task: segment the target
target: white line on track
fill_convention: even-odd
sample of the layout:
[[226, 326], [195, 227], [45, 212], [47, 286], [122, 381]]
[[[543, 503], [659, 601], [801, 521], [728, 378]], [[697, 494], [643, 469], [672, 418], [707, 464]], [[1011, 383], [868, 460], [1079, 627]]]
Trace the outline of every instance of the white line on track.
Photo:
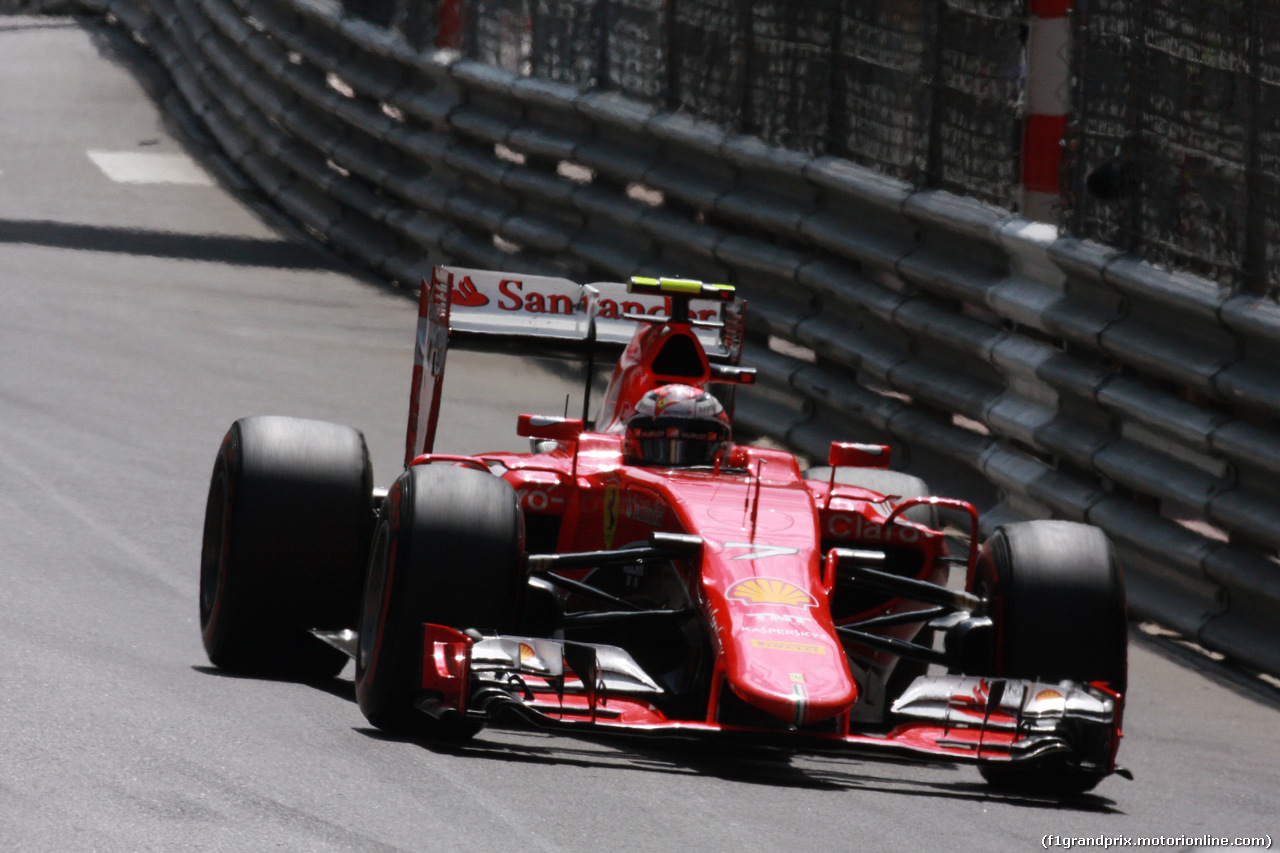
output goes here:
[[111, 180], [121, 183], [147, 184], [158, 183], [213, 186], [213, 179], [189, 157], [181, 153], [87, 150], [87, 155]]

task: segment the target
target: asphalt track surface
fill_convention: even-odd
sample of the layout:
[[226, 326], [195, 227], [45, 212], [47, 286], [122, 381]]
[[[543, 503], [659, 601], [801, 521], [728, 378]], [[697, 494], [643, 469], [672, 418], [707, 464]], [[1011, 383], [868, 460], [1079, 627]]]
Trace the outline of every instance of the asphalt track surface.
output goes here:
[[[1128, 716], [1121, 760], [1137, 780], [1110, 778], [1092, 794], [1063, 804], [989, 794], [972, 767], [877, 761], [858, 756], [789, 756], [715, 745], [583, 739], [515, 729], [488, 730], [466, 748], [448, 749], [385, 738], [367, 726], [354, 703], [349, 670], [325, 687], [233, 677], [209, 668], [199, 641], [196, 600], [201, 524], [209, 471], [222, 433], [240, 415], [280, 413], [345, 422], [365, 430], [383, 486], [400, 468], [415, 313], [410, 297], [361, 277], [274, 229], [223, 184], [118, 182], [108, 177], [86, 151], [182, 154], [185, 149], [135, 49], [93, 22], [0, 18], [0, 851], [262, 851], [572, 850], [797, 851], [980, 849], [1022, 851], [1041, 848], [1043, 836], [1260, 836], [1280, 832], [1280, 705], [1275, 688], [1135, 631]], [[566, 390], [555, 365], [498, 354], [454, 353], [449, 359], [444, 450], [520, 447], [512, 432], [515, 411], [560, 411]], [[186, 151], [213, 169], [196, 144]]]

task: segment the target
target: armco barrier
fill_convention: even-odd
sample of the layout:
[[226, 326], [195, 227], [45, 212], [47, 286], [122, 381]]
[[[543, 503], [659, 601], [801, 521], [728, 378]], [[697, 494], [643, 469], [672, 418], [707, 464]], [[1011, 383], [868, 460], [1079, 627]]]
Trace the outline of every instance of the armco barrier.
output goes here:
[[283, 208], [317, 235], [389, 277], [412, 285], [437, 261], [583, 276], [670, 273], [735, 282], [751, 303], [751, 354], [762, 380], [738, 407], [743, 424], [819, 456], [833, 436], [894, 443], [897, 464], [933, 479], [938, 491], [969, 496], [984, 506], [986, 525], [1037, 514], [1088, 521], [1105, 529], [1124, 554], [1132, 607], [1258, 669], [1280, 673], [1280, 420], [1280, 307], [1191, 277], [1166, 273], [1096, 245], [1061, 239], [1051, 230], [971, 200], [911, 187], [835, 158], [802, 156], [613, 95], [517, 76], [445, 53], [418, 53], [401, 39], [319, 0], [81, 0], [118, 18], [153, 49], [226, 154]]

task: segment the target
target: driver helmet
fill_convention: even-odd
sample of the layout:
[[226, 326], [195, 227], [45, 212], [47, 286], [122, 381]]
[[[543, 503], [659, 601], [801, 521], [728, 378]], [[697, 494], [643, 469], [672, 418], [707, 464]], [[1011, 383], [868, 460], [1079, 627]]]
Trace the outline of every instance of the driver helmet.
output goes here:
[[641, 397], [627, 423], [623, 446], [624, 460], [630, 464], [678, 467], [710, 465], [721, 450], [728, 447], [731, 436], [730, 422], [721, 403], [709, 392], [689, 385], [669, 384], [649, 391]]

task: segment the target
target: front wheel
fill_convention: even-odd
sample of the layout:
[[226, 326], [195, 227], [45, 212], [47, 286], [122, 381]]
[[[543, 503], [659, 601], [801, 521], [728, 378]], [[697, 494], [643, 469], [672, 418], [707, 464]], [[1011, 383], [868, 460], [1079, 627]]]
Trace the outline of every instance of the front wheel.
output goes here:
[[[1054, 683], [1064, 680], [1086, 683], [1100, 681], [1122, 695], [1127, 687], [1127, 615], [1122, 573], [1110, 542], [1099, 528], [1065, 521], [1034, 521], [1000, 526], [984, 547], [975, 584], [977, 591], [991, 599], [996, 638], [992, 675]], [[1002, 789], [1054, 795], [1079, 793], [1092, 789], [1106, 773], [1084, 770], [1055, 759], [1037, 765], [987, 764], [980, 769], [988, 783]]]
[[200, 619], [203, 643], [212, 664], [229, 671], [305, 680], [333, 677], [343, 669], [347, 657], [306, 634], [309, 628], [334, 630], [352, 627], [357, 619], [360, 584], [372, 528], [372, 471], [363, 434], [346, 426], [284, 417], [256, 417], [237, 420], [227, 433], [215, 461], [206, 508], [200, 575]]
[[375, 727], [395, 733], [457, 740], [472, 736], [480, 727], [469, 721], [436, 721], [412, 705], [421, 692], [424, 622], [487, 632], [509, 631], [516, 620], [524, 586], [523, 521], [514, 489], [507, 482], [483, 471], [437, 464], [410, 467], [388, 492], [375, 536], [365, 584], [356, 669], [356, 696], [362, 712]]

